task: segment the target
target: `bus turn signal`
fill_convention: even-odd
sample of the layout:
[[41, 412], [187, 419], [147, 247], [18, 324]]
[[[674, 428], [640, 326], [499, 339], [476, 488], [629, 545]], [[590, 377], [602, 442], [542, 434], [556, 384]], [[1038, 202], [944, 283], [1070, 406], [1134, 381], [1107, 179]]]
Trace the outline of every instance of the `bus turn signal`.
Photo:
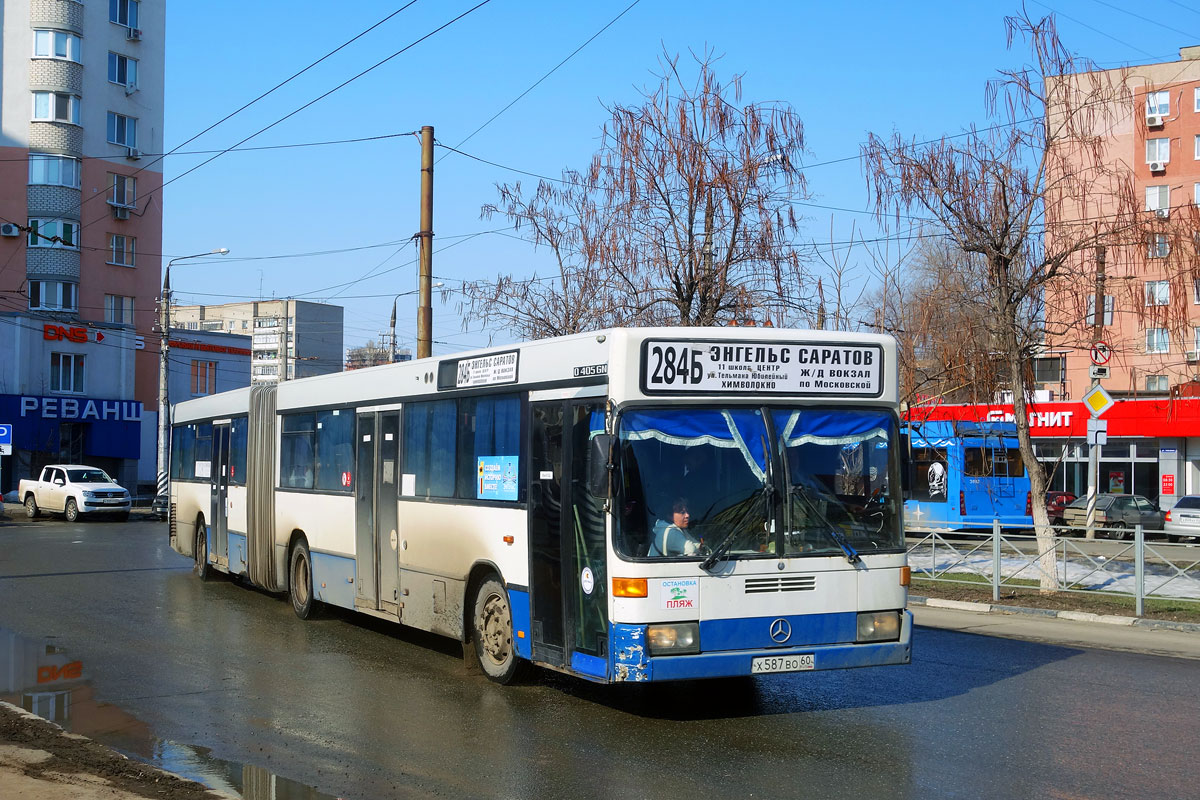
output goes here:
[[911, 582], [911, 569], [908, 565], [901, 567], [900, 574], [900, 585], [904, 587], [910, 586]]
[[612, 578], [612, 592], [614, 597], [647, 597], [648, 593], [647, 586], [647, 580], [644, 578]]

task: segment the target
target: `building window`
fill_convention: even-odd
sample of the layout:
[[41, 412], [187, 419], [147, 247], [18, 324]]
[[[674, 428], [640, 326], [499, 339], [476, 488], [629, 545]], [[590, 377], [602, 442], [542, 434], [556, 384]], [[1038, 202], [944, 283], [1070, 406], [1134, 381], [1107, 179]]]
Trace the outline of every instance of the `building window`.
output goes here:
[[1200, 327], [1196, 327], [1192, 330], [1194, 331], [1193, 344], [1193, 350], [1200, 352]]
[[138, 28], [138, 0], [109, 0], [109, 17], [111, 22], [131, 28]]
[[1169, 195], [1169, 186], [1164, 185], [1146, 187], [1146, 211], [1153, 211], [1170, 208]]
[[105, 294], [105, 321], [110, 323], [123, 324], [133, 324], [134, 297]]
[[1170, 138], [1152, 138], [1146, 140], [1146, 162], [1149, 163], [1155, 162], [1168, 163], [1170, 156]]
[[1145, 306], [1164, 306], [1169, 305], [1169, 300], [1170, 292], [1169, 281], [1163, 280], [1156, 281], [1146, 281], [1144, 285], [1145, 301]]
[[[1109, 295], [1105, 295], [1104, 300], [1104, 311], [1101, 325], [1106, 326], [1112, 325], [1113, 321], [1113, 315], [1115, 304], [1114, 296]], [[1084, 325], [1095, 325], [1095, 295], [1089, 295], [1087, 301], [1087, 314]]]
[[35, 281], [28, 282], [29, 302], [29, 310], [70, 311], [77, 311], [78, 293], [78, 286], [74, 283], [58, 281]]
[[1057, 356], [1035, 357], [1032, 361], [1034, 383], [1060, 383], [1063, 379], [1064, 357]]
[[33, 100], [33, 120], [38, 121], [52, 121], [79, 124], [80, 120], [79, 98], [72, 94], [41, 91], [32, 92]]
[[119, 174], [109, 173], [110, 192], [109, 199], [111, 204], [116, 206], [132, 208], [136, 207], [136, 181], [134, 177]]
[[65, 59], [78, 63], [80, 59], [80, 37], [72, 33], [54, 30], [34, 30], [33, 57]]
[[107, 139], [109, 143], [130, 147], [137, 147], [136, 126], [137, 119], [109, 111], [107, 115]]
[[262, 366], [254, 366], [253, 369], [252, 374], [256, 376], [278, 376], [278, 365], [264, 365]]
[[71, 249], [79, 249], [78, 237], [79, 223], [64, 220], [42, 219], [33, 218], [28, 220], [29, 228], [27, 243], [29, 247], [41, 247]]
[[1148, 116], [1160, 116], [1165, 117], [1169, 115], [1169, 105], [1170, 91], [1161, 91], [1147, 92], [1147, 108], [1146, 112]]
[[137, 60], [114, 52], [108, 52], [108, 81], [128, 88], [137, 88]]
[[44, 154], [30, 154], [29, 161], [29, 183], [37, 185], [58, 185], [73, 188], [80, 188], [80, 163], [79, 159], [64, 156]]
[[257, 345], [264, 344], [268, 345], [273, 344], [278, 344], [280, 335], [272, 333], [273, 334], [254, 334], [252, 341], [253, 344]]
[[1169, 345], [1168, 332], [1166, 328], [1148, 328], [1146, 331], [1146, 353], [1165, 353], [1169, 352]]
[[113, 234], [109, 234], [110, 264], [131, 267], [135, 266], [135, 237]]
[[1145, 382], [1146, 391], [1151, 392], [1164, 392], [1168, 391], [1168, 379], [1166, 375], [1147, 375]]
[[254, 323], [256, 328], [278, 327], [280, 324], [280, 319], [272, 317], [268, 318], [258, 317], [260, 318], [255, 318]]
[[69, 353], [51, 353], [50, 390], [56, 392], [84, 393], [84, 355]]
[[1161, 259], [1167, 258], [1170, 248], [1167, 234], [1152, 234], [1149, 239], [1148, 246], [1148, 257], [1152, 259], [1156, 258]]
[[191, 365], [191, 392], [193, 396], [209, 395], [216, 393], [216, 380], [217, 362], [192, 360]]

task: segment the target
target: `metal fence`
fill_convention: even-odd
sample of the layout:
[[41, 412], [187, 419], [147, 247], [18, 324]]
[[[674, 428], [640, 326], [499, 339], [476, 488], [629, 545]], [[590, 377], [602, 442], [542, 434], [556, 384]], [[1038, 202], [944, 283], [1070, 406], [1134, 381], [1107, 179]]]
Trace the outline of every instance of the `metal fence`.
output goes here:
[[[997, 520], [989, 533], [985, 530], [977, 534], [928, 531], [910, 537], [909, 564], [914, 578], [979, 586], [984, 581], [991, 586], [993, 601], [998, 603], [1002, 587], [1037, 588], [1043, 576], [1050, 577], [1057, 591], [1134, 597], [1137, 617], [1143, 615], [1146, 598], [1188, 601], [1200, 605], [1200, 546], [1148, 541], [1140, 524], [1132, 530], [1132, 541], [1109, 541], [1067, 537], [1067, 528], [1056, 528], [1050, 549], [1042, 550], [1033, 534], [1003, 532]], [[1129, 534], [1127, 530], [1097, 528], [1097, 537]]]

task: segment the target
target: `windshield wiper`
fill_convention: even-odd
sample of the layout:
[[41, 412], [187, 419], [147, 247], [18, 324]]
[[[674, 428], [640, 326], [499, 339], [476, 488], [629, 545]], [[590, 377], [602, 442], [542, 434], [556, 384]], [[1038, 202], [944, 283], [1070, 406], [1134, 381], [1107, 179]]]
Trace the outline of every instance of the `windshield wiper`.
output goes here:
[[742, 526], [757, 509], [762, 498], [770, 498], [774, 491], [774, 485], [766, 482], [751, 499], [752, 501], [743, 513], [730, 527], [730, 531], [712, 550], [705, 560], [701, 562], [700, 567], [706, 571], [711, 569], [718, 561], [722, 559], [731, 547], [736, 537], [743, 532]]
[[809, 495], [809, 490], [802, 485], [796, 484], [791, 487], [791, 494], [800, 497], [807, 507], [823, 524], [823, 530], [843, 552], [845, 557], [851, 565], [861, 561], [859, 554], [849, 543], [839, 529], [831, 523], [828, 519], [818, 508]]

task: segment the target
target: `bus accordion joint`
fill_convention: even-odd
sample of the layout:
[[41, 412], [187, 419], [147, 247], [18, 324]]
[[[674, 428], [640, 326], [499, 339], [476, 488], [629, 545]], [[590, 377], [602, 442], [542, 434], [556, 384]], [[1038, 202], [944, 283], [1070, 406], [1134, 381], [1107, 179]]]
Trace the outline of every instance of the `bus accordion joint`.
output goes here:
[[612, 592], [614, 597], [648, 597], [647, 579], [643, 578], [618, 578], [614, 577], [612, 580]]
[[911, 567], [906, 565], [900, 568], [899, 580], [902, 587], [909, 587], [911, 583]]

